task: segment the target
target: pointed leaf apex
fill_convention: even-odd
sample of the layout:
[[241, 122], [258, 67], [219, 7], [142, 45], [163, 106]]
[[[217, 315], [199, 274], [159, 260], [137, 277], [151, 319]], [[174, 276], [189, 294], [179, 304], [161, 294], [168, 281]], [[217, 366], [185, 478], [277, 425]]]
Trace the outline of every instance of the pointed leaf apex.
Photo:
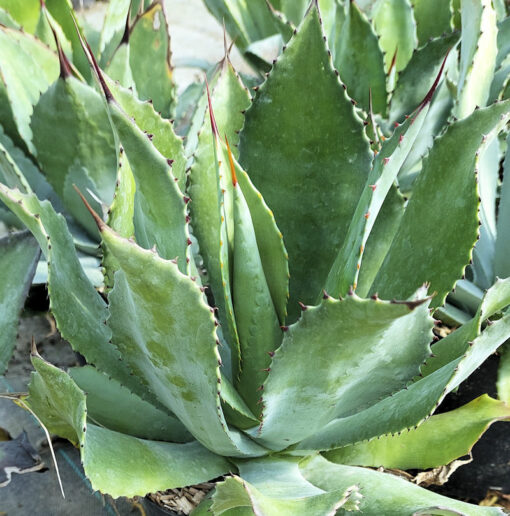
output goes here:
[[70, 12], [80, 43], [88, 61], [90, 65], [93, 69], [101, 86], [107, 102], [116, 102], [111, 92], [106, 83], [101, 70], [89, 45], [87, 41], [83, 36], [78, 26], [76, 18], [74, 12], [71, 10]]
[[60, 78], [64, 79], [64, 80], [72, 75], [71, 66], [65, 54], [62, 49], [58, 36], [48, 16], [48, 14], [44, 0], [41, 0], [41, 9], [44, 13], [48, 24], [55, 40], [60, 67]]
[[210, 90], [208, 81], [206, 75], [205, 80], [206, 88], [208, 100], [208, 104], [210, 117], [212, 131], [215, 138], [216, 138], [220, 135], [219, 134], [213, 111]]
[[31, 350], [30, 355], [33, 357], [42, 358], [38, 352], [34, 336], [32, 336], [31, 345]]
[[132, 5], [132, 0], [130, 0], [130, 3], [128, 9], [125, 25], [125, 29], [121, 40], [119, 46], [123, 44], [129, 44], [130, 32], [130, 21]]
[[230, 167], [233, 185], [235, 188], [238, 183], [236, 175], [234, 162], [232, 153], [226, 134], [225, 135], [225, 139], [227, 148]]
[[418, 113], [431, 101], [439, 83], [445, 67], [451, 48], [447, 52], [444, 58], [439, 71], [434, 82], [432, 86], [419, 106], [416, 113]]
[[85, 206], [92, 216], [98, 227], [99, 231], [102, 231], [106, 226], [106, 224], [93, 209], [88, 202], [81, 192], [75, 184], [73, 184], [73, 187], [80, 197]]

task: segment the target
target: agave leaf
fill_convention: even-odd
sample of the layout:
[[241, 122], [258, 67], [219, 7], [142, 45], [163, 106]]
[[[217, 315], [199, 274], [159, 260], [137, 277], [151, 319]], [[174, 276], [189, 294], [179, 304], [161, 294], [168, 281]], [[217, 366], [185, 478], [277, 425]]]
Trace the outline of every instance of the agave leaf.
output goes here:
[[87, 417], [96, 424], [118, 432], [146, 439], [176, 442], [191, 442], [193, 438], [178, 419], [145, 401], [115, 380], [91, 366], [70, 368], [69, 374], [80, 389], [86, 393], [87, 401]]
[[[364, 300], [350, 294], [345, 300], [324, 299], [319, 307], [308, 307], [299, 321], [288, 329], [281, 346], [275, 353], [268, 377], [263, 387], [264, 419], [255, 436], [272, 449], [281, 449], [312, 435], [336, 417], [345, 417], [371, 406], [384, 396], [388, 396], [406, 386], [419, 372], [420, 367], [430, 352], [432, 321], [428, 313], [428, 299], [394, 304], [377, 300]], [[368, 376], [372, 382], [365, 381]]]
[[[299, 30], [275, 65], [266, 82], [262, 85], [252, 106], [247, 113], [240, 144], [240, 163], [275, 214], [276, 221], [283, 234], [288, 252], [291, 277], [289, 315], [291, 321], [295, 320], [299, 310], [297, 302], [313, 303], [321, 290], [355, 210], [355, 200], [359, 198], [369, 170], [371, 158], [367, 139], [363, 133], [362, 125], [336, 76], [325, 46], [317, 8], [313, 5]], [[307, 104], [303, 104], [302, 91], [322, 91], [321, 96], [311, 96]], [[327, 103], [321, 102], [324, 97], [334, 99]]]
[[114, 80], [119, 82], [124, 88], [131, 88], [134, 97], [137, 98], [137, 90], [130, 64], [130, 46], [128, 42], [123, 41], [119, 46], [111, 60], [106, 68], [107, 74]]
[[87, 422], [87, 396], [66, 373], [46, 362], [38, 356], [33, 356], [32, 361], [36, 371], [32, 376], [27, 403], [38, 415], [49, 431], [66, 438], [79, 445], [84, 470], [94, 489], [115, 497], [122, 496], [142, 496], [148, 493], [173, 487], [180, 487], [205, 481], [227, 472], [229, 467], [225, 459], [211, 453], [196, 442], [181, 444], [147, 440], [116, 432]]
[[135, 234], [137, 242], [144, 248], [151, 248], [155, 246], [160, 256], [167, 259], [178, 259], [180, 271], [187, 271], [189, 265], [188, 249], [190, 244], [188, 226], [186, 220], [187, 212], [185, 204], [186, 199], [179, 188], [172, 173], [171, 162], [163, 157], [152, 143], [149, 136], [143, 133], [136, 123], [130, 119], [113, 98], [108, 88], [105, 87], [112, 122], [129, 161], [136, 184], [135, 207]]
[[464, 355], [438, 369], [424, 378], [411, 384], [408, 388], [400, 391], [359, 413], [342, 419], [335, 419], [315, 435], [299, 443], [299, 449], [311, 450], [336, 448], [386, 434], [399, 432], [419, 424], [433, 412], [445, 396], [459, 385], [505, 342], [510, 330], [510, 319], [508, 315], [485, 329], [472, 343]]
[[53, 17], [46, 7], [46, 4], [42, 4], [40, 10], [38, 22], [34, 34], [37, 38], [48, 46], [54, 51], [57, 52], [57, 47], [56, 40], [53, 34], [54, 30], [65, 54], [70, 58], [72, 57], [72, 49], [71, 45], [59, 24]]
[[[267, 5], [266, 0], [252, 0], [242, 4], [235, 0], [205, 0], [204, 2], [208, 9], [220, 22], [224, 21], [226, 27], [230, 35], [235, 41], [240, 50], [243, 51], [254, 41], [262, 40], [278, 32], [278, 24], [273, 14]], [[274, 7], [279, 8], [276, 4]]]
[[357, 510], [361, 496], [355, 486], [345, 489], [326, 492], [307, 481], [302, 475], [299, 469], [299, 459], [288, 457], [272, 457], [237, 463], [241, 477], [232, 477], [218, 484], [212, 498], [213, 502], [209, 510], [215, 515], [220, 515], [236, 507], [250, 507], [253, 512], [269, 516], [303, 514], [325, 515], [334, 513], [341, 508], [345, 510]]
[[[108, 221], [108, 225], [120, 235], [126, 238], [134, 238], [135, 233], [134, 220], [135, 200], [136, 186], [129, 162], [126, 156], [121, 153], [116, 189], [114, 198], [109, 210]], [[105, 284], [108, 289], [113, 286], [115, 272], [118, 268], [114, 258], [107, 251], [107, 249], [103, 249], [103, 256], [102, 263], [104, 267]]]
[[182, 274], [174, 263], [162, 259], [158, 255], [120, 237], [105, 225], [101, 223], [101, 232], [105, 246], [117, 261], [120, 268], [115, 277], [115, 285], [109, 296], [111, 316], [108, 323], [113, 333], [113, 341], [118, 345], [124, 359], [137, 376], [147, 385], [161, 403], [175, 414], [195, 437], [210, 449], [227, 456], [259, 455], [264, 454], [264, 450], [235, 431], [228, 431], [220, 405], [221, 381], [214, 318], [198, 286], [189, 277]]
[[438, 467], [449, 463], [458, 458], [469, 454], [474, 445], [492, 423], [510, 418], [510, 407], [503, 402], [484, 395], [458, 409], [431, 417], [416, 429], [411, 429], [399, 435], [392, 435], [334, 450], [325, 454], [327, 460], [340, 464], [405, 469], [426, 469]]
[[288, 257], [282, 235], [277, 226], [272, 212], [268, 207], [261, 195], [252, 184], [248, 174], [239, 168], [236, 172], [239, 183], [247, 203], [253, 224], [259, 253], [270, 293], [281, 324], [284, 325], [287, 312], [287, 303], [289, 295], [289, 274]]
[[80, 37], [77, 31], [82, 32], [80, 25], [73, 15], [73, 8], [71, 0], [45, 0], [46, 6], [51, 15], [55, 19], [62, 29], [67, 39], [71, 43], [73, 58], [73, 63], [88, 82], [91, 78], [91, 71], [86, 57], [81, 47]]
[[31, 188], [23, 174], [16, 163], [4, 147], [0, 142], [0, 182], [11, 188], [16, 188], [24, 193], [32, 192]]
[[384, 57], [379, 45], [377, 37], [369, 21], [354, 2], [347, 2], [345, 18], [341, 30], [337, 29], [337, 38], [332, 45], [335, 66], [339, 72], [350, 96], [357, 101], [367, 113], [370, 108], [370, 93], [371, 95], [373, 112], [385, 117], [387, 103], [386, 80], [384, 65]]
[[370, 288], [382, 264], [400, 224], [404, 211], [404, 198], [396, 187], [392, 185], [385, 199], [366, 243], [357, 283], [356, 293], [361, 297], [367, 297]]
[[73, 183], [80, 184], [81, 189], [91, 203], [94, 199], [84, 187], [88, 188], [106, 204], [110, 204], [113, 197], [117, 167], [117, 150], [108, 115], [101, 97], [94, 89], [72, 77], [63, 75], [43, 94], [35, 107], [31, 122], [33, 141], [38, 161], [55, 191], [63, 201], [66, 208], [87, 231], [92, 236], [98, 236], [93, 219], [86, 211], [72, 187]]
[[496, 61], [496, 68], [499, 69], [506, 58], [510, 52], [510, 16], [498, 23], [498, 28], [497, 43], [498, 51]]
[[510, 357], [509, 346], [507, 345], [500, 350], [500, 362], [498, 371], [497, 388], [498, 394], [498, 398], [508, 404], [510, 404]]
[[222, 403], [222, 408], [224, 412], [227, 422], [240, 429], [247, 429], [258, 425], [259, 423], [255, 416], [231, 383], [229, 379], [222, 375], [221, 377], [222, 387], [220, 395]]
[[184, 191], [186, 182], [186, 159], [184, 155], [183, 144], [182, 139], [175, 134], [171, 121], [164, 119], [156, 112], [152, 103], [141, 101], [132, 93], [107, 77], [105, 77], [106, 83], [117, 101], [127, 115], [133, 118], [137, 126], [143, 131], [152, 135], [152, 142], [156, 149], [165, 157], [172, 160], [172, 174], [178, 179], [181, 190]]
[[478, 106], [485, 106], [487, 101], [495, 66], [497, 51], [497, 24], [496, 13], [490, 0], [463, 0], [461, 12], [462, 20], [462, 40], [460, 62], [460, 72], [457, 89], [459, 93], [458, 104], [456, 108], [456, 115], [460, 118], [466, 117]]
[[132, 2], [129, 0], [111, 0], [108, 4], [104, 19], [99, 41], [99, 49], [100, 63], [102, 67], [106, 67], [110, 61], [115, 51], [120, 44], [125, 32], [127, 16], [131, 5], [131, 13], [136, 13], [139, 5], [139, 0]]
[[390, 514], [394, 516], [408, 516], [412, 514], [437, 514], [437, 512], [418, 512], [436, 506], [448, 511], [446, 514], [451, 514], [452, 510], [464, 515], [475, 516], [504, 515], [503, 510], [496, 508], [476, 506], [448, 498], [417, 486], [403, 479], [393, 475], [364, 468], [334, 464], [319, 455], [301, 464], [301, 471], [305, 478], [322, 489], [346, 489], [352, 484], [358, 485], [362, 494], [367, 493], [362, 499], [360, 505], [361, 513], [368, 516], [376, 516], [382, 514]]
[[[307, 0], [280, 0], [280, 5], [278, 9], [285, 14], [286, 17], [294, 23], [294, 25], [299, 25], [301, 22], [305, 14], [307, 8], [311, 3]], [[272, 5], [275, 5], [274, 1]]]
[[[396, 88], [392, 96], [391, 105], [390, 119], [394, 121], [402, 122], [405, 116], [414, 111], [430, 89], [446, 56], [456, 45], [459, 39], [459, 33], [453, 33], [432, 40], [419, 49], [414, 51], [412, 58], [406, 67], [399, 76]], [[451, 62], [456, 55], [453, 51]]]
[[175, 108], [175, 86], [172, 76], [170, 41], [166, 16], [162, 0], [155, 0], [143, 15], [136, 20], [129, 37], [129, 60], [134, 81], [141, 100], [152, 100], [156, 110], [160, 112], [164, 118], [170, 118]]
[[409, 0], [378, 0], [373, 9], [372, 14], [374, 27], [376, 32], [379, 36], [379, 43], [385, 55], [385, 68], [387, 73], [390, 70], [394, 57], [396, 57], [395, 64], [396, 71], [399, 72], [405, 68], [418, 44], [416, 29], [416, 25], [411, 4]]
[[397, 177], [399, 171], [410, 151], [414, 142], [418, 137], [429, 108], [429, 103], [424, 103], [413, 118], [409, 118], [403, 125], [396, 128], [391, 138], [385, 141], [380, 151], [375, 158], [373, 166], [360, 198], [343, 244], [329, 273], [325, 286], [325, 290], [334, 296], [345, 295], [351, 288], [355, 290], [364, 252], [364, 249], [387, 195]]
[[[412, 294], [414, 288], [425, 282], [431, 282], [430, 290], [437, 293], [432, 303], [434, 307], [440, 306], [469, 261], [472, 247], [478, 235], [476, 177], [473, 172], [476, 165], [476, 154], [482, 142], [482, 136], [503, 125], [508, 118], [510, 103], [500, 103], [476, 112], [466, 119], [453, 123], [442, 136], [437, 138], [423, 166], [423, 170], [418, 178], [398, 232], [371, 289], [386, 298], [396, 297], [405, 298]], [[441, 229], [445, 217], [452, 222], [447, 229], [448, 237]], [[441, 199], [455, 198], [460, 200], [454, 205]], [[449, 171], [448, 175], [441, 173], [446, 166]], [[435, 265], [441, 260], [441, 268]], [[430, 210], [434, 205], [438, 209]]]
[[325, 515], [333, 514], [345, 507], [353, 507], [353, 498], [359, 497], [358, 490], [355, 485], [345, 491], [339, 490], [324, 493], [311, 497], [298, 496], [292, 499], [274, 498], [265, 495], [252, 485], [239, 477], [235, 476], [218, 483], [212, 498], [213, 502], [209, 510], [215, 516], [227, 514], [231, 511], [242, 511], [249, 509], [249, 514], [258, 514], [266, 516], [291, 516], [297, 514], [304, 514]]
[[495, 281], [495, 250], [497, 237], [496, 232], [496, 210], [499, 176], [499, 166], [501, 155], [498, 134], [490, 134], [479, 152], [478, 173], [478, 182], [480, 201], [480, 237], [474, 248], [472, 265], [473, 281], [477, 286], [483, 289], [488, 289]]
[[2, 307], [0, 311], [0, 375], [5, 372], [15, 346], [17, 330], [18, 319], [33, 278], [40, 252], [37, 242], [27, 231], [4, 236], [0, 241], [0, 272], [1, 276], [0, 287], [0, 296]]
[[452, 30], [452, 10], [450, 1], [438, 0], [414, 0], [413, 5], [413, 11], [416, 22], [418, 42], [420, 46], [424, 45], [432, 38], [438, 37]]
[[421, 129], [420, 138], [416, 140], [410, 152], [399, 173], [398, 181], [401, 191], [405, 193], [411, 192], [414, 181], [422, 169], [422, 161], [429, 151], [434, 142], [434, 138], [441, 133], [450, 118], [454, 104], [454, 99], [448, 87], [448, 79], [439, 86], [437, 93], [434, 96], [429, 111]]
[[241, 356], [241, 364], [240, 371], [235, 383], [239, 391], [253, 412], [257, 415], [262, 411], [257, 402], [260, 396], [257, 390], [263, 383], [267, 376], [267, 370], [271, 362], [270, 354], [278, 348], [282, 338], [279, 320], [271, 296], [258, 247], [258, 243], [251, 215], [241, 187], [237, 181], [237, 172], [243, 172], [235, 163], [228, 147], [229, 156], [224, 155], [224, 159], [229, 160], [232, 171], [234, 206], [233, 213], [234, 237], [232, 293], [236, 321], [239, 337]]
[[36, 28], [39, 16], [40, 8], [40, 0], [25, 0], [21, 3], [17, 0], [0, 0], [0, 7], [6, 10], [15, 21], [22, 26], [26, 32], [33, 33]]
[[497, 237], [495, 245], [494, 267], [496, 275], [500, 277], [506, 277], [510, 276], [510, 264], [508, 259], [510, 251], [510, 229], [505, 222], [509, 220], [510, 214], [510, 136], [507, 140], [507, 151], [504, 162], [503, 183], [501, 187], [499, 204], [498, 208], [499, 212], [497, 224]]
[[[237, 360], [238, 339], [233, 312], [230, 287], [230, 271], [231, 265], [228, 247], [227, 231], [232, 228], [231, 196], [232, 185], [227, 156], [223, 161], [221, 178], [219, 161], [222, 157], [218, 155], [219, 135], [213, 134], [211, 114], [208, 106], [198, 140], [198, 144], [190, 174], [189, 194], [192, 200], [190, 207], [193, 231], [198, 240], [205, 267], [209, 275], [208, 280], [218, 308], [223, 333]], [[210, 98], [214, 118], [219, 131], [227, 137], [232, 144], [234, 154], [239, 137], [237, 133], [243, 125], [242, 112], [247, 108], [250, 102], [249, 95], [237, 76], [229, 60], [225, 59], [221, 62], [214, 78], [214, 87]], [[222, 190], [225, 190], [226, 204], [222, 206], [224, 200]], [[203, 94], [207, 103], [207, 93]], [[233, 244], [233, 234], [229, 243]]]
[[14, 141], [33, 152], [32, 133], [30, 126], [30, 120], [33, 111], [33, 107], [38, 101], [39, 97], [58, 76], [58, 60], [55, 54], [48, 48], [28, 34], [4, 27], [0, 27], [0, 117], [5, 130]]
[[108, 317], [106, 304], [87, 278], [77, 257], [73, 241], [62, 215], [57, 215], [48, 201], [39, 201], [34, 194], [24, 194], [0, 184], [0, 199], [17, 215], [36, 238], [49, 265], [48, 282], [48, 289], [51, 297], [50, 308], [55, 318], [56, 324], [63, 338], [70, 342], [74, 350], [79, 352], [86, 358], [88, 363], [93, 364], [133, 390], [139, 382], [130, 375], [124, 364], [120, 361], [118, 352], [110, 343], [111, 333], [108, 327], [104, 324]]

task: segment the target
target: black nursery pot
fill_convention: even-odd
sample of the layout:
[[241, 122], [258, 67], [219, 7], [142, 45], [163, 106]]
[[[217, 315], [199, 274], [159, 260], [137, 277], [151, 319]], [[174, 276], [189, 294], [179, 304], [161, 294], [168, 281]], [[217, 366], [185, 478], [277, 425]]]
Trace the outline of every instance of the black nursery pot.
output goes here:
[[[488, 490], [496, 490], [507, 494], [510, 493], [510, 422], [495, 422], [472, 449], [473, 461], [455, 471], [446, 484], [436, 490], [451, 497], [471, 500], [476, 502], [485, 498]], [[441, 405], [439, 412], [445, 412], [459, 407], [484, 394], [488, 394], [496, 399], [497, 395], [496, 385], [499, 357], [493, 355], [460, 386], [457, 392], [449, 394]]]

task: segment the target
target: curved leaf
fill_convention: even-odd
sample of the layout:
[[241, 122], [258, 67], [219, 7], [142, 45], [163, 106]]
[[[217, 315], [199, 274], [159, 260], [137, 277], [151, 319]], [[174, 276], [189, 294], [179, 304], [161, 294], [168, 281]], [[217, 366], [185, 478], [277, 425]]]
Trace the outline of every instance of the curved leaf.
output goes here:
[[288, 329], [281, 346], [274, 355], [269, 375], [263, 387], [263, 420], [256, 437], [272, 449], [281, 449], [312, 435], [336, 417], [345, 417], [363, 410], [404, 387], [419, 373], [420, 367], [430, 353], [432, 321], [428, 313], [428, 300], [421, 299], [411, 302], [393, 303], [376, 300], [363, 300], [354, 295], [350, 295], [344, 300], [325, 299], [318, 307], [307, 307], [299, 321]]
[[32, 376], [27, 403], [36, 412], [50, 432], [55, 433], [80, 445], [81, 458], [86, 475], [91, 482], [93, 489], [109, 494], [114, 497], [125, 496], [143, 496], [150, 492], [199, 483], [228, 472], [229, 466], [225, 459], [211, 453], [195, 441], [190, 443], [178, 444], [140, 439], [104, 428], [87, 422], [87, 397], [67, 374], [46, 362], [37, 356], [33, 356], [32, 361], [36, 371]]
[[445, 465], [460, 457], [469, 454], [473, 446], [492, 423], [510, 418], [510, 407], [503, 402], [495, 400], [485, 394], [466, 405], [452, 411], [433, 416], [416, 429], [411, 429], [398, 435], [384, 436], [369, 442], [360, 443], [328, 452], [324, 455], [327, 460], [340, 464], [405, 469], [428, 469]]

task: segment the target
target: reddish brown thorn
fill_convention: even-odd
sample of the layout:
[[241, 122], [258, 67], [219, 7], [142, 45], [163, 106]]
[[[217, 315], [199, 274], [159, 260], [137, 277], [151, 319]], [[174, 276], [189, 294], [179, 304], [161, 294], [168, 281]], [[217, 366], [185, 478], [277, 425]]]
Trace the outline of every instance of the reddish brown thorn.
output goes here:
[[168, 159], [166, 160], [168, 165], [171, 166], [173, 165], [174, 161], [173, 159]]
[[261, 386], [256, 389], [256, 391], [262, 391], [264, 387], [263, 386], [262, 384]]
[[205, 79], [209, 110], [211, 126], [214, 136], [219, 136], [219, 134], [213, 111], [211, 98], [208, 81], [206, 75]]
[[281, 327], [280, 325], [280, 327], [283, 332], [287, 332], [289, 329], [289, 327], [287, 326], [282, 325]]
[[266, 353], [271, 357], [274, 357], [275, 353], [274, 351], [270, 351]]
[[370, 215], [370, 214], [368, 211], [364, 216], [365, 219], [368, 219]]
[[104, 222], [99, 216], [92, 208], [86, 199], [75, 184], [73, 184], [73, 187], [78, 194], [85, 205], [85, 206], [92, 216], [98, 227], [99, 231], [101, 231], [107, 226]]
[[375, 191], [377, 187], [377, 185], [373, 184], [368, 186], [373, 190], [371, 191]]
[[262, 369], [261, 368], [261, 372], [270, 372], [271, 370], [271, 369], [269, 366], [268, 368]]
[[330, 297], [328, 293], [327, 294], [326, 290], [323, 290], [323, 299], [330, 299]]
[[187, 239], [187, 244], [188, 246], [192, 245], [192, 240], [191, 242], [190, 238]]
[[353, 286], [350, 286], [349, 289], [348, 294], [349, 296], [353, 296], [354, 295], [354, 291]]
[[402, 142], [404, 138], [404, 136], [402, 133], [399, 138], [399, 143], [403, 143]]
[[389, 157], [385, 157], [387, 158], [383, 158], [383, 164], [385, 165], [389, 163], [390, 159]]
[[298, 302], [299, 305], [302, 311], [306, 311], [308, 307], [304, 304], [302, 302]]
[[375, 300], [379, 300], [378, 294], [376, 293], [372, 295], [371, 298], [371, 299]]
[[187, 204], [191, 201], [191, 198], [187, 196], [183, 196], [184, 203]]

